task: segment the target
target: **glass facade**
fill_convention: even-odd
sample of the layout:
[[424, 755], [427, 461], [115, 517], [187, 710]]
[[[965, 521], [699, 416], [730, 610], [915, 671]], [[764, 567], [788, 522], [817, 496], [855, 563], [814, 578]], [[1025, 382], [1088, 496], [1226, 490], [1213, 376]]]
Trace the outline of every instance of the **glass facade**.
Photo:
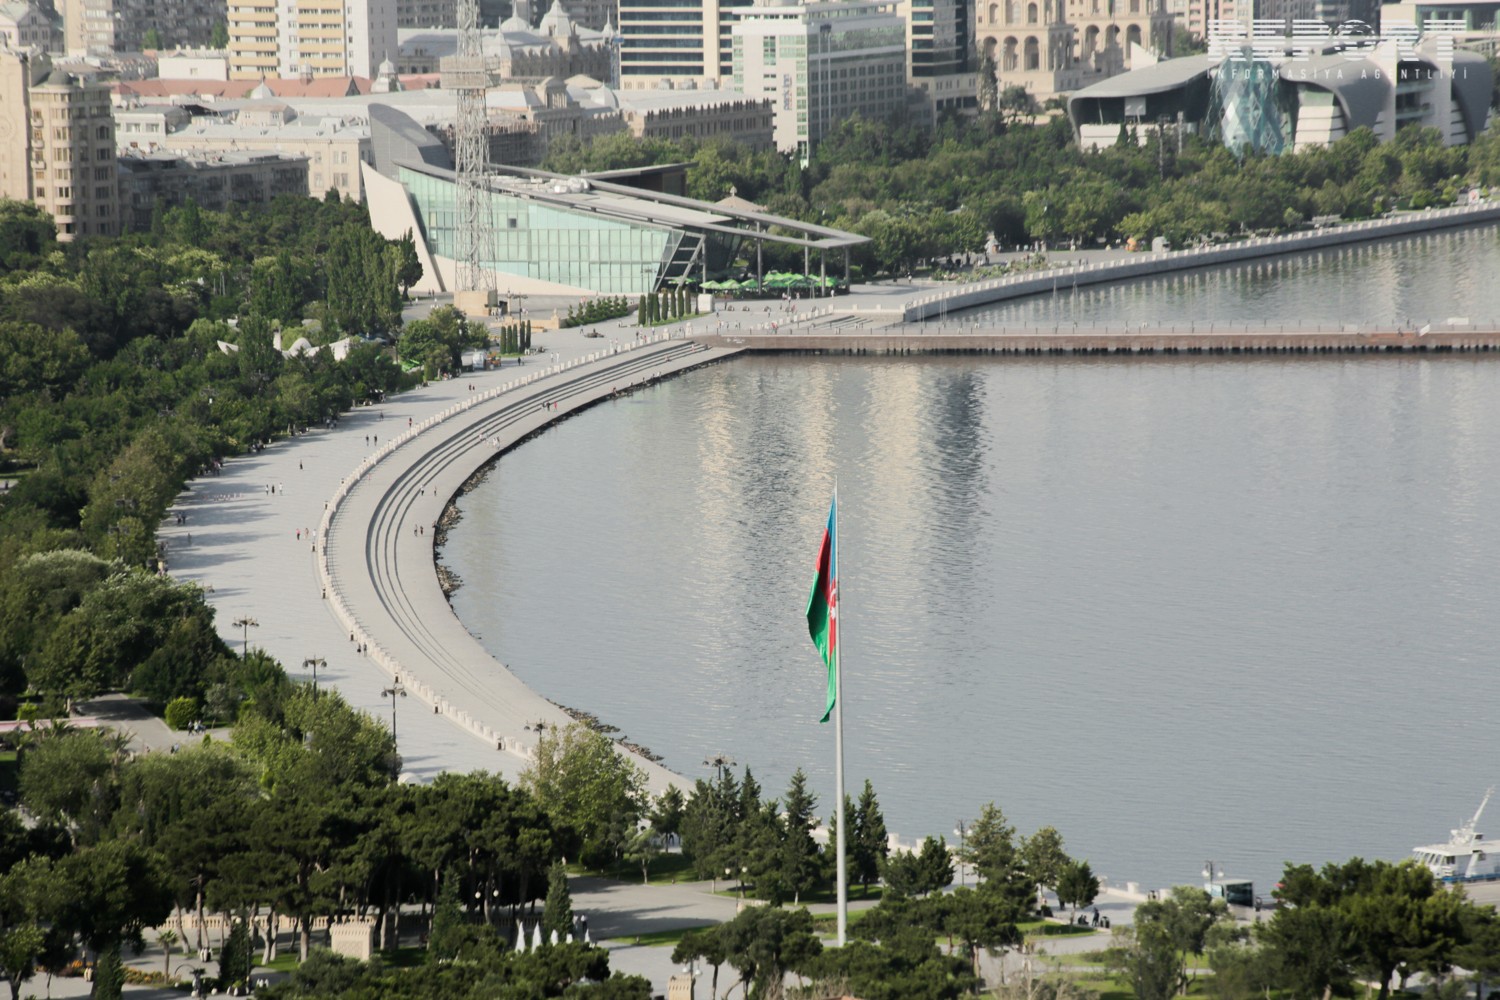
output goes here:
[[1269, 61], [1251, 59], [1248, 50], [1240, 60], [1224, 60], [1212, 78], [1209, 116], [1210, 128], [1227, 148], [1239, 153], [1247, 149], [1269, 155], [1280, 154], [1291, 145], [1293, 122], [1289, 106], [1289, 88], [1281, 87], [1276, 66]]
[[[488, 264], [497, 272], [589, 289], [604, 294], [638, 295], [657, 288], [685, 239], [683, 233], [672, 228], [617, 220], [493, 191], [487, 198], [495, 256]], [[455, 258], [456, 186], [452, 180], [402, 168], [399, 177], [413, 198], [426, 240], [434, 254]]]

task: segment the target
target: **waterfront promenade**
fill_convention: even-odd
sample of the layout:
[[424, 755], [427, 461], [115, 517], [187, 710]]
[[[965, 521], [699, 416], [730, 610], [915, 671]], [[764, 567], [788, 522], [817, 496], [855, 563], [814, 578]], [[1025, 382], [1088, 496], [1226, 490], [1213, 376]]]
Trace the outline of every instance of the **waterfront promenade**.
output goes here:
[[[486, 770], [514, 778], [525, 768], [541, 724], [565, 724], [569, 717], [502, 668], [452, 614], [433, 570], [434, 526], [450, 498], [475, 470], [503, 450], [562, 416], [612, 394], [730, 354], [678, 339], [634, 346], [636, 330], [599, 324], [606, 336], [589, 340], [578, 329], [540, 334], [548, 353], [522, 364], [439, 382], [345, 414], [335, 429], [315, 430], [225, 463], [222, 473], [195, 481], [182, 493], [160, 528], [172, 576], [204, 585], [221, 634], [234, 648], [263, 647], [296, 679], [316, 681], [336, 688], [355, 707], [395, 722], [407, 780], [427, 780], [444, 771]], [[654, 791], [680, 777], [641, 759]], [[556, 530], [540, 506], [526, 516], [540, 530]], [[406, 697], [383, 695], [399, 681]]]
[[[975, 281], [896, 281], [856, 286], [848, 295], [778, 304], [759, 301], [729, 304], [699, 331], [728, 338], [770, 335], [785, 337], [840, 337], [846, 345], [859, 336], [943, 335], [960, 333], [1058, 335], [1074, 332], [1068, 329], [1018, 330], [989, 324], [976, 327], [974, 320], [949, 317], [956, 312], [1014, 300], [1167, 275], [1388, 240], [1419, 237], [1457, 228], [1500, 224], [1500, 201], [1485, 201], [1478, 204], [1395, 214], [1387, 217], [1173, 251], [1133, 253], [1113, 248], [1046, 252], [1048, 266]], [[1288, 326], [1238, 332], [1356, 333], [1389, 334], [1402, 332], [1393, 326], [1384, 330], [1307, 330]], [[1126, 330], [1116, 327], [1086, 332], [1102, 334], [1177, 333], [1198, 335], [1208, 332], [1201, 323], [1188, 330]], [[1038, 348], [1116, 352], [1115, 346], [1079, 348], [1075, 339], [1055, 340]], [[1500, 345], [1500, 335], [1477, 327], [1467, 332], [1486, 336], [1485, 345]], [[1214, 350], [1213, 346], [1191, 346], [1179, 340], [1175, 350]], [[781, 349], [824, 350], [784, 342]], [[1279, 350], [1292, 348], [1256, 347], [1252, 350]], [[1317, 349], [1364, 349], [1355, 347]]]

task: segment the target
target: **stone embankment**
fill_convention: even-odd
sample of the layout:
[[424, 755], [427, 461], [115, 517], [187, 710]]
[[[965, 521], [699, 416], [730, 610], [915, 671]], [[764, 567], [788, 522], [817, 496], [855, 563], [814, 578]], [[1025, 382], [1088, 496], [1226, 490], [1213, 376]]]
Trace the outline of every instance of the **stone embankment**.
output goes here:
[[708, 346], [766, 351], [859, 354], [982, 353], [1019, 355], [1208, 354], [1295, 354], [1488, 351], [1500, 349], [1500, 328], [1494, 325], [1434, 324], [1404, 329], [1323, 328], [1290, 324], [1258, 327], [1241, 324], [1196, 324], [1173, 327], [1144, 326], [1130, 328], [1075, 326], [996, 329], [929, 323], [823, 333], [811, 332], [704, 335], [696, 339]]
[[[478, 467], [567, 413], [665, 375], [730, 355], [734, 349], [712, 349], [662, 334], [630, 349], [597, 352], [474, 395], [400, 432], [361, 462], [331, 496], [320, 525], [317, 570], [331, 612], [392, 683], [498, 750], [529, 759], [542, 728], [571, 721], [564, 710], [531, 691], [483, 648], [451, 611], [432, 566], [434, 534], [445, 507]], [[648, 759], [638, 758], [654, 791], [679, 778]]]
[[1068, 288], [1150, 277], [1175, 271], [1222, 265], [1282, 254], [1302, 252], [1457, 227], [1500, 221], [1500, 202], [1483, 202], [1472, 205], [1399, 214], [1384, 218], [1186, 250], [1139, 254], [1124, 258], [945, 287], [906, 301], [901, 321], [907, 323], [936, 319], [950, 312]]

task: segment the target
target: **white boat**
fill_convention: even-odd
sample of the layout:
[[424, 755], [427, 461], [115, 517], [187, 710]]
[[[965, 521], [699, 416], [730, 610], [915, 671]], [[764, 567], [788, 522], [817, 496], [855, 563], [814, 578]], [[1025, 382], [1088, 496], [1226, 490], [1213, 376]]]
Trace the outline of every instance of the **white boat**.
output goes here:
[[1477, 829], [1478, 822], [1496, 788], [1490, 787], [1473, 817], [1467, 823], [1450, 832], [1450, 839], [1446, 844], [1423, 846], [1414, 849], [1413, 857], [1444, 882], [1452, 883], [1500, 880], [1500, 849], [1491, 849], [1491, 845]]

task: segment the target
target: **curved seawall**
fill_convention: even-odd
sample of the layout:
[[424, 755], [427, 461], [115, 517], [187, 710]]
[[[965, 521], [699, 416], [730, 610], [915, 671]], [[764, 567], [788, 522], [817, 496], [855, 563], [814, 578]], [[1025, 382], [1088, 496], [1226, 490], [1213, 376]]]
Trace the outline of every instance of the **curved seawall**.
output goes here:
[[913, 298], [903, 307], [902, 322], [911, 323], [940, 318], [947, 313], [1027, 296], [1053, 292], [1062, 284], [1077, 287], [1151, 277], [1177, 271], [1230, 264], [1255, 259], [1500, 221], [1500, 202], [1487, 202], [1476, 205], [1409, 213], [1391, 217], [1269, 237], [1260, 237], [1223, 245], [1135, 255], [1128, 258], [1060, 268], [955, 286]]
[[[363, 462], [331, 498], [321, 524], [318, 570], [332, 613], [377, 666], [421, 702], [497, 750], [529, 760], [541, 727], [571, 722], [569, 715], [527, 687], [489, 654], [453, 614], [435, 574], [432, 559], [434, 530], [444, 508], [476, 469], [556, 419], [631, 386], [724, 357], [734, 352], [708, 349], [690, 341], [665, 340], [632, 349], [580, 359], [558, 374], [525, 377], [519, 384], [482, 391], [404, 431]], [[676, 776], [642, 758], [653, 788], [661, 788]]]

